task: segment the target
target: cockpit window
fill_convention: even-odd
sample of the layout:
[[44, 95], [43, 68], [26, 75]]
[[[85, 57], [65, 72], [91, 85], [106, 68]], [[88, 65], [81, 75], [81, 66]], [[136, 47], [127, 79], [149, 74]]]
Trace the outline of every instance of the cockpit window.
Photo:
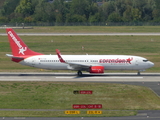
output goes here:
[[143, 60], [143, 62], [147, 62], [149, 60]]

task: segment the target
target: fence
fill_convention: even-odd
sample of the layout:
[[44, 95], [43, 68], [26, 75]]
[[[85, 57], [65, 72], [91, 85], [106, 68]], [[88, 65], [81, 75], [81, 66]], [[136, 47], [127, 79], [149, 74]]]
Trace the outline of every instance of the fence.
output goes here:
[[38, 22], [36, 23], [0, 23], [1, 28], [2, 27], [6, 27], [8, 26], [17, 27], [32, 26], [159, 26], [160, 24], [160, 22], [106, 22], [108, 23], [104, 22], [96, 22], [92, 23], [88, 22], [84, 22], [68, 23], [59, 23], [53, 22], [49, 23], [45, 22]]

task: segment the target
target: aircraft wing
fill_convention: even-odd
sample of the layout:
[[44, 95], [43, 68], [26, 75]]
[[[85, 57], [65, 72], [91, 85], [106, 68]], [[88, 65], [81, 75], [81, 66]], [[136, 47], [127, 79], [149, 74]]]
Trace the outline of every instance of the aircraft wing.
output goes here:
[[92, 64], [94, 65], [90, 64], [82, 64], [71, 62], [67, 62], [63, 59], [59, 50], [57, 49], [56, 48], [56, 52], [61, 63], [65, 63], [69, 65], [68, 66], [67, 65], [68, 69], [75, 70], [87, 70], [92, 66], [98, 66], [100, 65]]
[[[78, 64], [78, 63], [65, 63], [68, 64], [68, 68], [73, 70], [88, 70], [90, 67], [93, 66], [93, 65], [90, 64]], [[94, 66], [95, 66], [95, 65]]]

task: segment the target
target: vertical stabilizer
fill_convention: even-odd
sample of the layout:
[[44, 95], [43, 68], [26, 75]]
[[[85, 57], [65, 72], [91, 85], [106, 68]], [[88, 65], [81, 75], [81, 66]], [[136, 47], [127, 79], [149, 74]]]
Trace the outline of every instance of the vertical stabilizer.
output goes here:
[[21, 39], [12, 28], [7, 28], [6, 31], [8, 35], [8, 39], [10, 43], [10, 45], [12, 52], [13, 56], [28, 56], [37, 55], [41, 55], [43, 54], [39, 53], [33, 51], [28, 48], [28, 47]]

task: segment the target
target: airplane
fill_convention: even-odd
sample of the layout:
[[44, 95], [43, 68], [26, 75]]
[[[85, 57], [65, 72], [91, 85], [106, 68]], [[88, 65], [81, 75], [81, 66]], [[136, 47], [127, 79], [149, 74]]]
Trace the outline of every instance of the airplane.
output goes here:
[[92, 74], [103, 74], [105, 69], [106, 70], [134, 70], [138, 71], [137, 75], [140, 75], [140, 72], [145, 70], [154, 66], [154, 63], [151, 62], [145, 58], [139, 56], [127, 55], [78, 55], [61, 55], [60, 51], [56, 48], [56, 54], [58, 55], [44, 55], [44, 54], [33, 51], [28, 47], [16, 33], [12, 28], [7, 28], [6, 31], [8, 35], [8, 38], [12, 52], [12, 56], [11, 54], [6, 54], [6, 56], [10, 57], [12, 61], [19, 63], [23, 65], [39, 68], [43, 69], [54, 70], [72, 70], [77, 71], [77, 76], [82, 76], [82, 71], [86, 71]]

